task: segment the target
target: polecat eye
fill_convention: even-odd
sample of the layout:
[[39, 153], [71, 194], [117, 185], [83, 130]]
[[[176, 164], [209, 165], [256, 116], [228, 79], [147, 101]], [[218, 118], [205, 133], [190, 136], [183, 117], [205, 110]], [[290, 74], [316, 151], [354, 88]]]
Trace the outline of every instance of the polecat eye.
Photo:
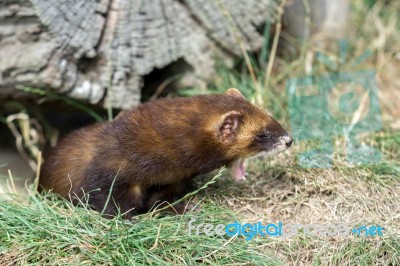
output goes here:
[[259, 139], [266, 140], [270, 138], [271, 136], [270, 132], [263, 132], [258, 134], [255, 136]]

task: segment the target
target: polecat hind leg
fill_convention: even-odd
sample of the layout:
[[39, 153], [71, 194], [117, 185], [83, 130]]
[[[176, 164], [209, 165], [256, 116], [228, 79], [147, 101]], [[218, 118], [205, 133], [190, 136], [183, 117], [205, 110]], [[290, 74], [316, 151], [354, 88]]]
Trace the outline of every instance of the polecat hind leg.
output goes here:
[[111, 193], [107, 185], [102, 188], [93, 189], [78, 200], [76, 194], [73, 198], [73, 202], [78, 203], [78, 202], [87, 203], [93, 209], [101, 213], [106, 217], [113, 217], [119, 213], [123, 215], [124, 218], [129, 219], [133, 216], [147, 211], [145, 207], [146, 197], [147, 196], [146, 189], [138, 184], [130, 184], [122, 183], [120, 184], [115, 184]]

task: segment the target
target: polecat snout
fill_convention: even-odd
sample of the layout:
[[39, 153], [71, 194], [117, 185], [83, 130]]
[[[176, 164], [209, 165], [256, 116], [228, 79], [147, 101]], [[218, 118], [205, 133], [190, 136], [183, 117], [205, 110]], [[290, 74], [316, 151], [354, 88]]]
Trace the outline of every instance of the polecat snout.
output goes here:
[[[42, 188], [58, 193], [66, 198], [71, 198], [74, 203], [81, 201], [87, 202], [93, 209], [113, 215], [119, 211], [129, 217], [134, 214], [146, 212], [159, 202], [173, 202], [185, 193], [192, 178], [197, 175], [209, 172], [225, 165], [231, 167], [236, 180], [244, 179], [245, 174], [243, 164], [243, 159], [260, 154], [275, 154], [288, 148], [292, 143], [292, 139], [279, 123], [261, 109], [248, 102], [237, 89], [228, 89], [224, 95], [208, 95], [185, 98], [162, 99], [146, 103], [122, 113], [112, 121], [99, 123], [76, 130], [62, 140], [45, 158], [40, 177], [40, 184]], [[112, 196], [104, 207], [109, 195]]]

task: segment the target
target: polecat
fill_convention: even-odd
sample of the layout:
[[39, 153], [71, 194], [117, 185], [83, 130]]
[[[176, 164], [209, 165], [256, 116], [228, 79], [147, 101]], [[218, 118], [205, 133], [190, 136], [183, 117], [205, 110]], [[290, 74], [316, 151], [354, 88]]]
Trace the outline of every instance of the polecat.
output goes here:
[[129, 218], [133, 215], [149, 211], [156, 203], [165, 201], [172, 202], [183, 195], [194, 176], [225, 166], [232, 167], [233, 176], [238, 180], [245, 179], [243, 159], [260, 154], [275, 154], [288, 148], [292, 143], [292, 139], [279, 123], [261, 109], [248, 102], [237, 89], [228, 89], [225, 94], [196, 96], [187, 98], [162, 99], [142, 104], [117, 116], [113, 121], [99, 123], [76, 130], [62, 140], [45, 158], [40, 177], [40, 184], [42, 188], [58, 193], [76, 203], [80, 201], [86, 202], [93, 208], [106, 214], [114, 215], [119, 211]]

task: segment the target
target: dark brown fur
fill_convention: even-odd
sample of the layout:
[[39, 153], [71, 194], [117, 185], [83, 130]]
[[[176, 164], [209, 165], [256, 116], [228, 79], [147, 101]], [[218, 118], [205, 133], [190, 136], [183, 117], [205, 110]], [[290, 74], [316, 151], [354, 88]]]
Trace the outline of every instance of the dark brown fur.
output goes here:
[[87, 201], [94, 210], [102, 211], [113, 183], [111, 198], [104, 213], [114, 215], [120, 208], [121, 214], [133, 209], [127, 216], [148, 211], [158, 201], [167, 201], [172, 202], [185, 193], [190, 180], [197, 175], [209, 172], [225, 165], [230, 166], [234, 161], [255, 155], [270, 148], [266, 140], [262, 141], [266, 131], [272, 137], [288, 134], [277, 122], [263, 111], [250, 103], [234, 91], [226, 94], [218, 95], [209, 95], [186, 98], [163, 99], [146, 103], [125, 112], [112, 121], [100, 123], [77, 130], [66, 137], [46, 156], [40, 178], [41, 187], [57, 193], [76, 202], [87, 193], [90, 195], [81, 201]]

